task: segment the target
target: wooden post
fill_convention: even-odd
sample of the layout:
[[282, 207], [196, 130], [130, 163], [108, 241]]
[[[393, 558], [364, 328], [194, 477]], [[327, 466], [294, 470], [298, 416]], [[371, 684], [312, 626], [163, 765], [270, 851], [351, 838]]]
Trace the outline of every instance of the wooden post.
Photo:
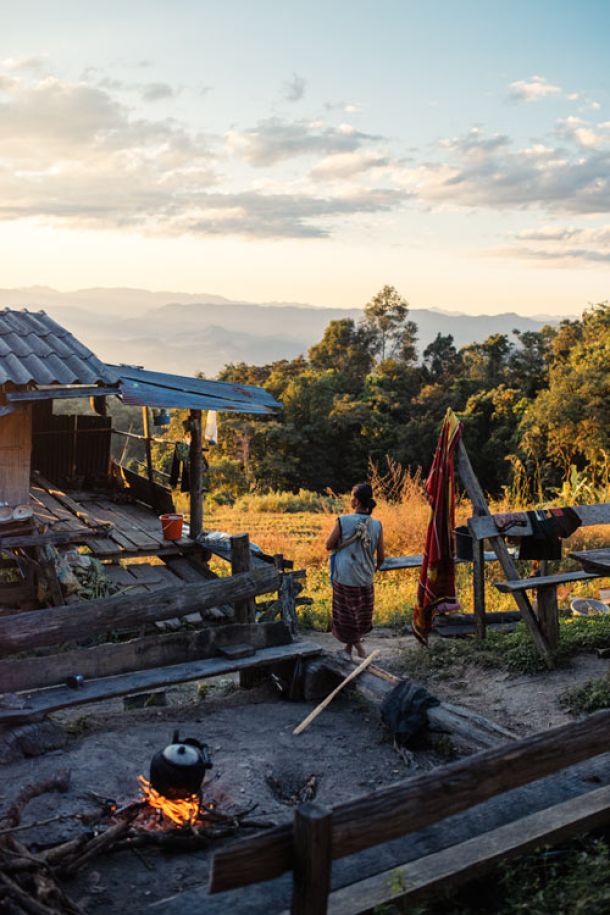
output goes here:
[[303, 804], [296, 810], [293, 823], [294, 855], [294, 878], [291, 911], [292, 915], [326, 915], [328, 896], [330, 892], [332, 825], [332, 814], [326, 809], [313, 804]]
[[560, 635], [559, 626], [559, 612], [557, 596], [557, 585], [550, 585], [550, 586], [539, 588], [537, 592], [537, 608], [538, 620], [541, 630], [547, 639], [552, 649], [558, 648]]
[[[473, 470], [466, 449], [461, 439], [456, 452], [456, 466], [461, 480], [472, 503], [475, 514], [479, 516], [489, 515], [490, 513], [485, 497]], [[552, 650], [546, 637], [539, 626], [528, 597], [522, 592], [514, 592], [514, 598], [533, 639], [536, 646], [550, 668], [554, 666]], [[513, 580], [520, 577], [514, 561], [502, 537], [495, 536], [488, 539], [508, 580]]]
[[192, 539], [196, 539], [202, 530], [203, 520], [202, 489], [202, 433], [201, 410], [190, 410], [190, 449], [189, 453], [190, 461], [190, 511], [189, 534]]
[[278, 597], [281, 603], [281, 614], [283, 622], [288, 626], [292, 635], [296, 635], [298, 622], [296, 612], [295, 599], [296, 595], [295, 588], [295, 583], [290, 573], [284, 571], [285, 567], [284, 558], [283, 554], [274, 554], [273, 558], [275, 567], [280, 574], [280, 587], [278, 593]]
[[[251, 563], [249, 537], [248, 533], [234, 535], [230, 538], [231, 548], [231, 570], [232, 576], [241, 572], [248, 572], [251, 568]], [[235, 623], [247, 623], [255, 621], [255, 614], [254, 601], [250, 599], [235, 602]]]
[[485, 608], [484, 544], [484, 540], [477, 540], [471, 530], [473, 553], [473, 600], [475, 619], [476, 635], [478, 639], [484, 639], [486, 635]]
[[150, 421], [149, 408], [143, 405], [142, 410], [143, 432], [145, 444], [145, 452], [147, 475], [149, 484], [150, 496], [150, 503], [153, 509], [156, 510], [157, 504], [154, 481], [154, 476], [152, 460], [151, 438], [150, 431]]

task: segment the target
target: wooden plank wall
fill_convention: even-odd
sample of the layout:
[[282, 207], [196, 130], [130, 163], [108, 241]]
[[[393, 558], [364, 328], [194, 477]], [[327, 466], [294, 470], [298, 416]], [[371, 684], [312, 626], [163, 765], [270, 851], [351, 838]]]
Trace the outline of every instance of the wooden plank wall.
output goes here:
[[29, 502], [29, 490], [31, 459], [31, 441], [32, 419], [31, 406], [29, 405], [19, 411], [0, 417], [0, 500], [6, 501], [11, 506]]

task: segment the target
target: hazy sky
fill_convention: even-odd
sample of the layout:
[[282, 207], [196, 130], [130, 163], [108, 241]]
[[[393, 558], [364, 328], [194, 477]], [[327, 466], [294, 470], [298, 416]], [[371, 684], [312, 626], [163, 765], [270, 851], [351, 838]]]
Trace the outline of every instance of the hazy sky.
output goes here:
[[254, 301], [285, 300], [344, 306], [362, 306], [385, 282], [395, 285], [414, 307], [436, 306], [475, 312], [572, 313], [610, 296], [610, 0], [373, 0], [104, 0], [0, 0], [0, 288], [46, 284], [65, 290], [93, 286], [127, 286], [212, 293]]

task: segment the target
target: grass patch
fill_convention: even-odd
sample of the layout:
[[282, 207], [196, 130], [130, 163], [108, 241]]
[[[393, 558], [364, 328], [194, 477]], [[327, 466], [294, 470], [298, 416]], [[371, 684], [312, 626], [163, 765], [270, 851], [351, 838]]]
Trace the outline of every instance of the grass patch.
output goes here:
[[298, 493], [279, 491], [272, 491], [263, 495], [249, 494], [241, 497], [233, 504], [236, 512], [287, 513], [340, 513], [346, 511], [345, 500], [332, 495], [321, 494], [300, 488]]
[[[451, 668], [457, 675], [465, 666], [473, 664], [483, 668], [503, 669], [519, 673], [534, 674], [547, 670], [545, 663], [532, 642], [525, 624], [520, 623], [515, 631], [510, 633], [488, 632], [485, 640], [435, 640], [428, 650], [417, 648], [402, 650], [401, 663], [406, 673], [413, 675], [431, 673], [443, 675]], [[560, 645], [555, 657], [558, 664], [565, 664], [576, 653], [610, 646], [610, 620], [605, 616], [560, 620]]]
[[574, 714], [588, 713], [602, 709], [610, 708], [610, 683], [607, 677], [603, 677], [590, 680], [579, 686], [565, 692], [560, 699], [561, 705]]
[[377, 908], [376, 913], [387, 915], [479, 915], [483, 912], [493, 915], [583, 915], [606, 915], [610, 910], [610, 850], [606, 841], [589, 836], [565, 844], [554, 849], [544, 848], [510, 863], [500, 865], [494, 874], [451, 893], [450, 897], [425, 904], [410, 905], [398, 902]]

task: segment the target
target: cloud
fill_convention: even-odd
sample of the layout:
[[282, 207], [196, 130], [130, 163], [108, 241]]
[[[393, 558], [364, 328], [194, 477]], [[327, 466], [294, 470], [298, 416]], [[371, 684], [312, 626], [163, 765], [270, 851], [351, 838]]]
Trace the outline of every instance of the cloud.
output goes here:
[[[65, 81], [54, 77], [29, 81], [6, 76], [0, 96], [0, 220], [32, 219], [78, 227], [136, 230], [159, 235], [197, 234], [204, 235], [236, 234], [252, 238], [326, 238], [344, 221], [360, 215], [385, 212], [400, 206], [409, 194], [405, 190], [371, 187], [334, 189], [314, 187], [304, 178], [295, 180], [292, 187], [272, 186], [269, 175], [256, 188], [219, 174], [221, 140], [188, 130], [172, 118], [141, 118], [119, 99], [117, 88], [99, 86], [99, 74], [91, 75], [95, 83]], [[332, 128], [316, 123], [270, 122], [240, 135], [244, 157], [255, 163], [278, 161], [308, 151], [317, 154], [339, 150], [354, 151], [368, 139], [348, 124]]]
[[516, 257], [541, 262], [553, 261], [559, 266], [569, 266], [575, 263], [588, 264], [610, 263], [610, 223], [592, 228], [585, 228], [574, 226], [544, 226], [538, 229], [523, 231], [512, 236], [513, 242], [510, 246], [491, 252], [496, 255], [508, 257]]
[[477, 131], [444, 143], [443, 149], [449, 153], [442, 162], [425, 162], [402, 171], [401, 185], [427, 203], [465, 207], [482, 207], [500, 209], [539, 207], [549, 211], [576, 213], [606, 213], [610, 211], [610, 150], [555, 147], [538, 142], [524, 148], [515, 148], [509, 139], [501, 135], [487, 138]]
[[338, 110], [348, 114], [361, 113], [364, 109], [364, 107], [361, 103], [354, 102], [337, 101], [339, 102], [327, 102], [324, 107], [328, 111], [333, 111]]
[[282, 92], [284, 99], [290, 102], [299, 102], [304, 96], [307, 83], [304, 78], [294, 73], [290, 81], [286, 82], [283, 87], [283, 92]]
[[176, 94], [174, 90], [169, 84], [160, 82], [146, 83], [142, 88], [142, 99], [145, 101], [152, 102], [165, 99], [173, 98]]
[[561, 87], [550, 83], [543, 77], [538, 75], [534, 75], [528, 80], [519, 80], [514, 82], [509, 85], [509, 99], [516, 102], [531, 102], [538, 101], [552, 95], [558, 95], [562, 93]]
[[16, 72], [39, 71], [48, 66], [48, 61], [46, 55], [41, 55], [35, 56], [35, 55], [18, 58], [9, 57], [0, 61], [0, 69], [10, 72]]
[[349, 152], [359, 148], [366, 142], [376, 140], [381, 138], [359, 132], [349, 124], [342, 124], [337, 127], [326, 127], [323, 122], [289, 121], [275, 117], [259, 122], [256, 127], [243, 131], [231, 131], [227, 136], [229, 150], [251, 165], [257, 167], [269, 166], [285, 160], [308, 155], [330, 154], [340, 152]]
[[574, 142], [581, 147], [587, 149], [599, 149], [610, 145], [610, 136], [598, 133], [592, 128], [590, 124], [579, 117], [569, 116], [569, 117], [558, 120], [556, 132], [562, 139]]
[[347, 180], [373, 169], [386, 167], [391, 165], [391, 159], [386, 155], [367, 149], [362, 149], [343, 153], [338, 153], [325, 157], [314, 166], [310, 173], [310, 177], [315, 181], [338, 180]]

